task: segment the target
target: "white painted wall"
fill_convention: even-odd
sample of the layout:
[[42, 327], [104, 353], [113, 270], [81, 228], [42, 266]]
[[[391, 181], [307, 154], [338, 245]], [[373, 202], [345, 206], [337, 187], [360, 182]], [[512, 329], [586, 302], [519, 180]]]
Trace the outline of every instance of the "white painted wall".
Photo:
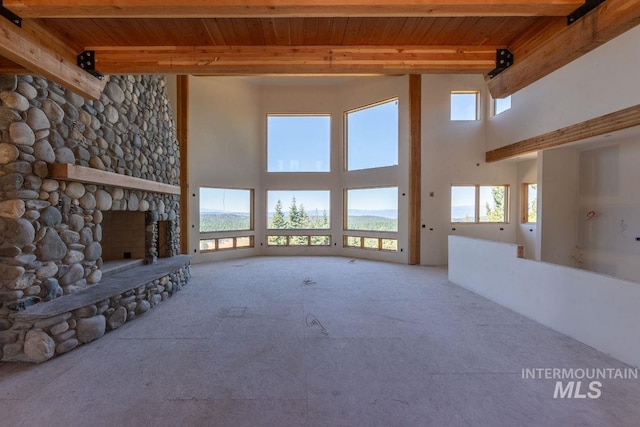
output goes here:
[[[422, 75], [422, 223], [426, 227], [422, 229], [421, 242], [421, 264], [440, 265], [447, 263], [447, 236], [452, 234], [510, 242], [515, 242], [518, 216], [517, 166], [515, 162], [485, 163], [485, 131], [489, 110], [489, 95], [483, 78], [478, 75]], [[501, 185], [506, 184], [511, 185], [510, 224], [450, 224], [450, 185], [466, 185]], [[450, 93], [455, 90], [478, 90], [481, 94], [481, 121], [450, 121]]]
[[[256, 119], [258, 112], [256, 104], [257, 94], [254, 87], [241, 78], [227, 77], [189, 77], [189, 192], [188, 196], [190, 228], [189, 239], [189, 249], [196, 263], [233, 257], [254, 255], [257, 249], [245, 249], [201, 254], [197, 251], [199, 240], [198, 226], [199, 222], [199, 190], [200, 186], [231, 188], [258, 188], [260, 180], [260, 147], [258, 143], [259, 130]], [[261, 203], [260, 191], [256, 191], [256, 207]]]
[[496, 148], [629, 107], [640, 103], [640, 86], [637, 79], [640, 74], [640, 50], [638, 46], [640, 39], [640, 25], [514, 94], [512, 98], [512, 109], [492, 118], [487, 127], [487, 149]]
[[[578, 244], [582, 250], [583, 268], [609, 275], [636, 281], [640, 281], [640, 241], [636, 241], [640, 234], [640, 169], [637, 164], [640, 159], [640, 146], [636, 138], [612, 141], [605, 145], [580, 152], [580, 178], [578, 202]], [[588, 211], [595, 211], [595, 217], [587, 220]]]
[[512, 199], [514, 203], [518, 203], [517, 208], [517, 216], [513, 219], [518, 222], [517, 233], [517, 243], [524, 248], [525, 257], [531, 259], [536, 259], [537, 247], [537, 223], [523, 223], [520, 209], [526, 201], [523, 202], [523, 196], [522, 188], [523, 184], [529, 184], [538, 183], [538, 177], [537, 158], [517, 163], [517, 181], [518, 183], [514, 189], [514, 196]]
[[560, 148], [546, 151], [539, 153], [538, 160], [541, 164], [542, 173], [540, 175], [539, 188], [538, 211], [540, 215], [539, 222], [539, 243], [541, 247], [541, 260], [567, 266], [578, 267], [579, 251], [576, 247], [577, 241], [577, 227], [578, 215], [577, 206], [579, 155], [577, 149], [567, 148]]
[[634, 327], [640, 323], [640, 284], [567, 267], [530, 260], [517, 258], [517, 246], [501, 243], [451, 236], [449, 240], [449, 281], [459, 285], [612, 356], [633, 366], [640, 366], [640, 329]]

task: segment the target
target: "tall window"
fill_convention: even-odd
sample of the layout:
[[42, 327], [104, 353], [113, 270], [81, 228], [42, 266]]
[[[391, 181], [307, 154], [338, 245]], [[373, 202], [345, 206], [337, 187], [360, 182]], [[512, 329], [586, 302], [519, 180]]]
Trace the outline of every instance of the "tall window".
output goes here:
[[384, 187], [380, 188], [354, 189], [346, 189], [346, 222], [345, 226], [346, 230], [356, 230], [373, 231], [394, 232], [398, 232], [398, 191], [397, 187]]
[[354, 110], [348, 111], [345, 116], [347, 135], [346, 169], [350, 171], [364, 169], [392, 166], [398, 165], [398, 99], [393, 99]]
[[330, 115], [282, 115], [268, 114], [267, 119], [267, 172], [330, 172]]
[[451, 106], [450, 117], [452, 121], [466, 121], [479, 120], [479, 91], [451, 91]]
[[521, 197], [522, 205], [521, 211], [522, 213], [522, 223], [533, 223], [537, 222], [537, 184], [533, 183], [523, 183], [522, 188], [522, 199]]
[[505, 185], [495, 186], [486, 186], [477, 185], [473, 186], [452, 186], [451, 191], [451, 223], [508, 223], [509, 186]]

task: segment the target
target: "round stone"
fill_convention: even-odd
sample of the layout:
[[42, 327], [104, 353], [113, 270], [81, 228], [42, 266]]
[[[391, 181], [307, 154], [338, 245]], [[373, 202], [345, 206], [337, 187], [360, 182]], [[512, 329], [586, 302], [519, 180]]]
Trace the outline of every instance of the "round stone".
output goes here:
[[43, 161], [47, 163], [51, 163], [55, 162], [56, 158], [56, 154], [50, 144], [46, 139], [38, 140], [34, 145], [34, 156], [39, 160]]
[[92, 210], [96, 208], [96, 200], [94, 194], [89, 192], [85, 192], [85, 194], [79, 199], [80, 205], [83, 209], [88, 210]]
[[20, 153], [18, 149], [15, 145], [6, 143], [0, 143], [0, 164], [6, 164], [14, 161], [18, 159], [19, 153]]
[[40, 217], [40, 221], [43, 225], [47, 226], [51, 226], [59, 224], [62, 222], [62, 215], [58, 209], [51, 206], [44, 209], [41, 213]]
[[37, 244], [37, 254], [40, 261], [54, 261], [61, 260], [66, 255], [67, 249], [65, 244], [56, 231], [52, 228], [48, 228], [44, 236]]
[[96, 209], [101, 210], [107, 211], [111, 209], [112, 205], [112, 197], [106, 190], [98, 189], [95, 194], [96, 205]]
[[68, 246], [70, 246], [80, 241], [80, 235], [79, 233], [72, 230], [66, 229], [65, 230], [61, 230], [60, 235], [60, 236], [64, 243]]
[[27, 113], [27, 123], [33, 130], [50, 129], [51, 125], [49, 120], [43, 111], [39, 108], [33, 107]]
[[72, 199], [79, 199], [84, 196], [84, 195], [86, 191], [85, 187], [82, 183], [76, 182], [72, 182], [67, 184], [67, 186], [65, 190], [66, 195], [70, 197]]
[[43, 300], [45, 301], [49, 301], [59, 297], [63, 295], [63, 289], [59, 285], [58, 280], [52, 277], [48, 278], [42, 279], [42, 286], [45, 290], [46, 294]]
[[70, 266], [66, 273], [60, 278], [60, 285], [65, 286], [71, 285], [83, 279], [84, 275], [84, 268], [81, 264], [77, 263]]
[[97, 156], [94, 156], [90, 158], [89, 163], [90, 166], [95, 169], [104, 170], [106, 169], [104, 164], [101, 158]]
[[17, 91], [28, 99], [34, 99], [37, 95], [37, 90], [30, 84], [25, 81], [19, 81], [17, 87]]
[[69, 218], [69, 219], [68, 223], [71, 230], [78, 232], [84, 227], [84, 218], [81, 216], [77, 214], [72, 214]]
[[0, 216], [8, 218], [19, 218], [23, 216], [26, 210], [24, 201], [19, 199], [12, 200], [8, 200], [0, 202]]
[[23, 290], [27, 289], [32, 286], [35, 282], [36, 279], [35, 274], [31, 273], [26, 273], [19, 277], [16, 281], [14, 287], [14, 289], [19, 290]]
[[[101, 279], [102, 277], [102, 271], [99, 269], [95, 269], [87, 278], [87, 282], [90, 284], [94, 284], [98, 283]], [[126, 311], [125, 309], [125, 313], [126, 315]]]
[[148, 211], [150, 206], [148, 201], [146, 200], [142, 200], [139, 202], [138, 209], [139, 211], [143, 211], [144, 212]]
[[23, 112], [29, 110], [29, 101], [22, 95], [16, 92], [0, 92], [0, 98], [5, 106]]
[[109, 317], [107, 320], [107, 324], [110, 330], [116, 329], [122, 326], [126, 323], [127, 317], [127, 311], [125, 307], [118, 307]]
[[58, 267], [55, 262], [50, 261], [45, 263], [35, 271], [36, 278], [40, 280], [50, 278], [56, 275], [58, 271]]
[[130, 193], [130, 195], [128, 199], [128, 206], [129, 210], [134, 211], [138, 210], [139, 200], [136, 194], [132, 193]]
[[25, 337], [24, 350], [25, 355], [34, 362], [40, 363], [50, 359], [54, 354], [56, 345], [54, 340], [47, 333], [40, 331], [32, 330], [27, 332]]
[[17, 87], [18, 82], [17, 75], [0, 74], [0, 90], [3, 91], [15, 91]]
[[149, 301], [145, 300], [141, 300], [137, 305], [135, 309], [135, 314], [138, 315], [142, 314], [149, 310], [151, 307]]
[[104, 316], [100, 315], [94, 317], [77, 319], [76, 331], [78, 340], [83, 343], [87, 343], [103, 336], [106, 328], [106, 320]]
[[48, 192], [52, 192], [58, 190], [59, 186], [59, 182], [56, 180], [50, 179], [46, 179], [42, 181], [41, 189], [44, 191]]
[[119, 188], [114, 188], [111, 194], [113, 200], [116, 201], [122, 200], [124, 197], [124, 191], [123, 189], [118, 187]]
[[25, 271], [24, 267], [20, 266], [16, 266], [5, 264], [0, 264], [0, 276], [2, 279], [11, 281], [16, 279], [23, 275]]
[[88, 245], [92, 243], [93, 241], [93, 235], [92, 231], [90, 227], [85, 227], [79, 232], [80, 238], [79, 242], [83, 245]]
[[124, 101], [125, 97], [124, 93], [120, 86], [114, 82], [110, 82], [105, 86], [104, 93], [115, 103], [120, 104]]
[[49, 99], [43, 101], [41, 106], [42, 110], [46, 116], [51, 122], [58, 123], [62, 122], [64, 115], [64, 111], [60, 105]]
[[73, 349], [79, 345], [79, 343], [77, 339], [73, 338], [60, 342], [56, 348], [56, 353], [59, 354], [63, 354]]
[[85, 248], [85, 253], [84, 253], [86, 261], [94, 261], [101, 257], [102, 253], [102, 248], [101, 244], [97, 242], [94, 242], [90, 244]]
[[10, 139], [14, 144], [32, 146], [35, 142], [35, 135], [33, 131], [29, 126], [29, 125], [23, 122], [13, 122], [9, 127], [9, 135]]
[[73, 264], [82, 262], [85, 258], [83, 253], [79, 251], [73, 250], [69, 250], [66, 255], [63, 259], [63, 263], [66, 264]]
[[56, 162], [61, 163], [75, 164], [75, 160], [76, 160], [72, 150], [67, 147], [62, 147], [54, 150], [56, 158]]
[[42, 161], [35, 161], [33, 165], [33, 173], [39, 177], [41, 178], [45, 178], [48, 174], [48, 166], [46, 162]]
[[68, 102], [72, 105], [77, 108], [79, 108], [83, 106], [85, 102], [84, 98], [72, 92], [68, 91], [67, 91], [65, 95], [66, 98]]
[[33, 242], [35, 237], [35, 230], [31, 222], [25, 219], [21, 218], [16, 219], [0, 217], [0, 247], [11, 246], [23, 247]]
[[117, 110], [111, 105], [107, 105], [104, 112], [106, 120], [111, 123], [114, 124], [118, 121], [119, 118], [119, 114]]

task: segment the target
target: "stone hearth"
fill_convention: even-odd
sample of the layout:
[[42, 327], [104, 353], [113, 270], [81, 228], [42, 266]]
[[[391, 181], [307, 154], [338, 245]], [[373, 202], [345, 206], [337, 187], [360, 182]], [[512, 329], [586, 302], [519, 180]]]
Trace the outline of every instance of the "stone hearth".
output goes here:
[[[88, 322], [106, 323], [117, 312], [121, 317], [125, 306], [128, 320], [172, 294], [157, 280], [173, 282], [171, 289], [179, 289], [188, 279], [188, 260], [179, 267], [121, 292], [121, 288], [105, 291], [115, 276], [103, 280], [103, 265], [113, 254], [108, 244], [116, 234], [127, 232], [118, 228], [119, 220], [113, 220], [113, 215], [138, 216], [135, 256], [150, 264], [155, 264], [159, 256], [174, 257], [179, 254], [180, 240], [178, 222], [180, 196], [173, 189], [179, 187], [179, 151], [174, 125], [163, 78], [155, 76], [111, 76], [99, 101], [86, 100], [38, 76], [0, 76], [0, 290], [0, 360], [41, 362], [54, 355], [63, 353], [88, 340], [82, 337], [76, 325]], [[83, 295], [109, 293], [109, 297], [65, 312], [64, 319], [26, 321], [43, 306], [65, 306], [60, 300]], [[114, 303], [118, 296], [128, 304]], [[68, 169], [78, 175], [60, 174]]]

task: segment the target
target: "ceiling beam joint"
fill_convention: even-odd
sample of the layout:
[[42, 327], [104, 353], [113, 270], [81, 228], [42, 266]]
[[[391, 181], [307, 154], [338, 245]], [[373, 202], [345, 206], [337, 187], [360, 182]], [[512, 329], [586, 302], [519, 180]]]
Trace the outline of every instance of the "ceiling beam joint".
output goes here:
[[512, 65], [513, 65], [514, 59], [513, 53], [507, 49], [496, 49], [496, 65], [494, 69], [488, 73], [489, 78], [493, 78]]
[[22, 25], [22, 18], [17, 15], [5, 7], [4, 8], [3, 2], [4, 1], [0, 0], [0, 15], [7, 19], [15, 25], [19, 27], [23, 26]]
[[586, 0], [585, 4], [582, 5], [569, 15], [567, 17], [567, 25], [571, 25], [591, 11], [606, 0]]
[[95, 69], [95, 51], [91, 50], [86, 50], [77, 55], [77, 65], [81, 68], [100, 80], [103, 80], [104, 75]]

